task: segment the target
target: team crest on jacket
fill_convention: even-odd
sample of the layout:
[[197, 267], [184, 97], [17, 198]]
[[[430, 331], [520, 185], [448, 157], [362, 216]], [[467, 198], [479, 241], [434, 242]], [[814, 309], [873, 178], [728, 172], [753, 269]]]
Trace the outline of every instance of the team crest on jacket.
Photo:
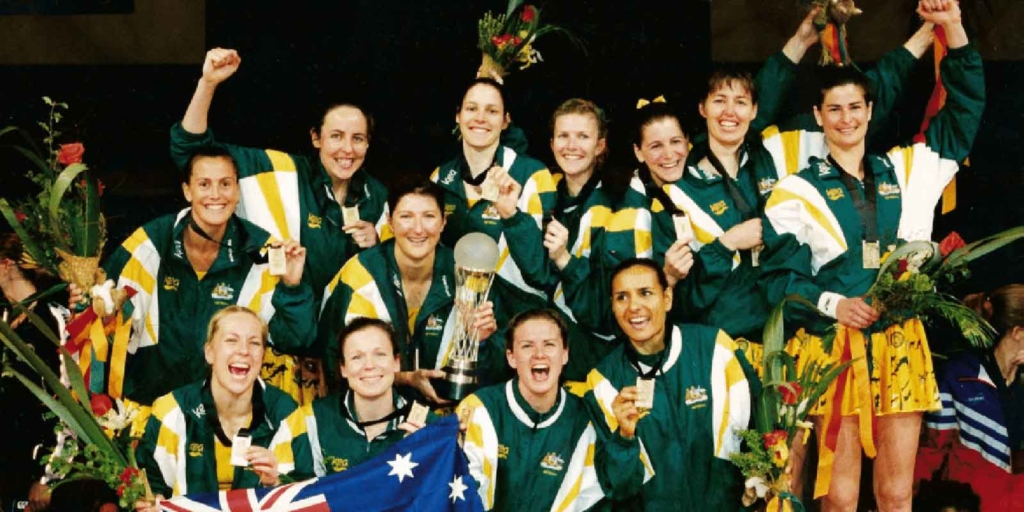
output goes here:
[[179, 287], [180, 283], [179, 279], [170, 276], [166, 276], [163, 286], [165, 290], [170, 291], [177, 291]]
[[694, 406], [708, 400], [707, 390], [700, 386], [691, 386], [687, 388], [685, 395], [685, 404], [689, 406]]
[[845, 197], [844, 192], [842, 188], [833, 188], [831, 189], [827, 189], [826, 192], [829, 199], [835, 201]]
[[234, 292], [233, 288], [223, 282], [216, 285], [211, 293], [211, 297], [216, 300], [227, 301], [234, 299]]
[[894, 199], [900, 195], [901, 191], [898, 185], [891, 183], [887, 182], [883, 182], [878, 185], [878, 193], [879, 195], [888, 199]]
[[711, 210], [715, 215], [720, 216], [725, 213], [728, 209], [727, 203], [723, 200], [710, 205]]
[[761, 178], [758, 183], [759, 193], [762, 195], [766, 195], [772, 191], [777, 180], [769, 177]]
[[203, 457], [204, 446], [202, 443], [189, 443], [189, 457]]
[[554, 472], [559, 472], [563, 470], [565, 461], [560, 456], [560, 455], [554, 452], [550, 452], [541, 460], [540, 466], [546, 470]]
[[441, 180], [441, 183], [445, 185], [450, 185], [453, 181], [457, 175], [457, 172], [455, 168], [451, 168], [448, 172], [444, 179]]
[[322, 218], [311, 213], [309, 213], [307, 219], [307, 224], [309, 228], [314, 229], [320, 229], [322, 226]]
[[831, 171], [831, 166], [827, 162], [823, 161], [819, 161], [817, 164], [819, 176], [828, 175]]
[[500, 215], [498, 213], [496, 206], [492, 203], [487, 206], [482, 214], [482, 218], [490, 220], [496, 220], [500, 219]]
[[444, 326], [443, 325], [443, 320], [435, 315], [431, 314], [428, 318], [426, 324], [426, 331], [442, 331]]
[[498, 458], [501, 459], [507, 459], [509, 453], [509, 449], [506, 445], [499, 444], [498, 449]]

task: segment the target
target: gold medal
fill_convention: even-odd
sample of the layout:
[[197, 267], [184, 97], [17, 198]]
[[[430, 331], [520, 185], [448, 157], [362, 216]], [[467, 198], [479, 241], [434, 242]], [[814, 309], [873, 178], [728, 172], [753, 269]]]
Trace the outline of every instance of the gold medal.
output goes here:
[[269, 273], [273, 276], [282, 276], [287, 272], [286, 259], [283, 246], [269, 247], [268, 253]]
[[880, 269], [880, 244], [876, 241], [872, 242], [864, 241], [862, 243], [863, 268], [868, 269]]
[[646, 379], [642, 377], [638, 377], [636, 382], [637, 394], [637, 398], [634, 403], [635, 406], [642, 415], [653, 408], [655, 385], [655, 379]]
[[694, 236], [691, 224], [686, 214], [680, 211], [672, 215], [673, 224], [675, 230], [676, 240], [682, 240], [687, 242], [687, 243], [694, 240]]
[[427, 406], [415, 401], [412, 404], [410, 411], [406, 419], [406, 422], [421, 428], [425, 426], [429, 411]]
[[759, 267], [760, 263], [759, 262], [759, 256], [764, 247], [763, 245], [759, 245], [751, 249], [751, 263], [752, 267]]
[[360, 221], [358, 206], [354, 206], [350, 207], [342, 207], [343, 225], [346, 226], [350, 226], [355, 224]]

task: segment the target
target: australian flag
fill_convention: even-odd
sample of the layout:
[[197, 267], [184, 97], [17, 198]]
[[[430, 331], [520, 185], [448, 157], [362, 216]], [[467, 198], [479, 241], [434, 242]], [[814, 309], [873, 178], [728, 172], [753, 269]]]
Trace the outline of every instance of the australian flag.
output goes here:
[[483, 510], [476, 483], [469, 474], [466, 459], [457, 444], [458, 422], [454, 416], [449, 416], [429, 425], [397, 443], [376, 457], [344, 472], [324, 477], [267, 489], [234, 490], [178, 497], [161, 503], [162, 510], [171, 512], [260, 511], [293, 511], [316, 512], [339, 511], [478, 511]]

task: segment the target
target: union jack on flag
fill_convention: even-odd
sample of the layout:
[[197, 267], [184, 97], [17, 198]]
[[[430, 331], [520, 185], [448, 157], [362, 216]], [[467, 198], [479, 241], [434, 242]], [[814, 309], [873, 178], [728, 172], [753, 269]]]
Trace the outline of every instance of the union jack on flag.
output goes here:
[[431, 511], [482, 511], [482, 505], [465, 458], [457, 444], [458, 420], [452, 416], [434, 422], [392, 446], [376, 457], [344, 472], [270, 489], [244, 489], [177, 497], [159, 504], [164, 512], [213, 512], [300, 511], [304, 512], [410, 510]]

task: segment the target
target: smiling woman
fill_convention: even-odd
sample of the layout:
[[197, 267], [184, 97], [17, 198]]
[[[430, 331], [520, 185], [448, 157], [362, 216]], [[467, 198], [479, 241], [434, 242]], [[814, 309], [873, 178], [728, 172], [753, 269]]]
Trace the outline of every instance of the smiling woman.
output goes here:
[[[208, 379], [184, 386], [158, 399], [155, 403], [137, 452], [140, 466], [145, 469], [152, 489], [159, 497], [270, 485], [277, 482], [277, 460], [267, 447], [281, 424], [295, 409], [295, 402], [279, 390], [258, 380], [263, 354], [268, 341], [268, 326], [257, 314], [241, 306], [228, 306], [210, 319], [204, 351], [211, 375]], [[245, 463], [236, 463], [233, 445], [248, 434], [250, 446], [239, 454]]]

